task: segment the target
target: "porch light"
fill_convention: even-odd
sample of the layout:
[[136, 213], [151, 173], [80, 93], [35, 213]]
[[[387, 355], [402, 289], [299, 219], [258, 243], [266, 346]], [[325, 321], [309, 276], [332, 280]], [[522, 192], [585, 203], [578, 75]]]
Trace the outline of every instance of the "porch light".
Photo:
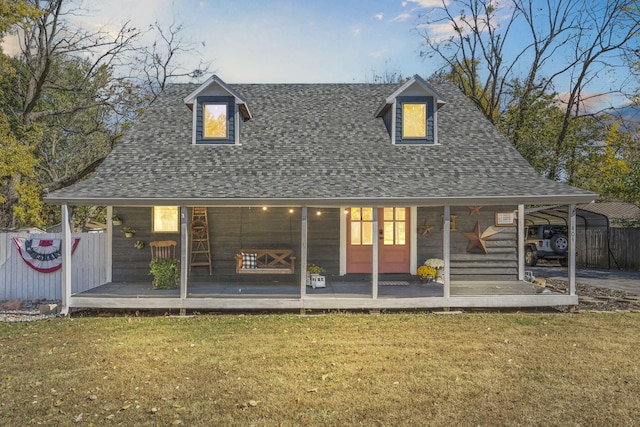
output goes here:
[[320, 216], [322, 214], [321, 211], [317, 211], [316, 214], [318, 216]]
[[290, 208], [289, 211], [290, 214], [293, 214], [294, 213], [294, 209]]
[[263, 211], [266, 211], [267, 209], [266, 205], [265, 207], [264, 205], [262, 208]]

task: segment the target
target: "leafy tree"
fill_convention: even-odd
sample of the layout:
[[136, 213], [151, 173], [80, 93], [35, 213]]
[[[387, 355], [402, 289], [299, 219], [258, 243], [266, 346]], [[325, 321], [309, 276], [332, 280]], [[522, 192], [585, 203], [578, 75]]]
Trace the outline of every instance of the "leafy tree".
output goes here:
[[[22, 196], [21, 203], [10, 203], [9, 196], [9, 184], [18, 176], [26, 175], [31, 176], [35, 174], [36, 160], [32, 149], [23, 145], [18, 138], [11, 126], [9, 118], [4, 112], [4, 107], [0, 113], [0, 226], [7, 224], [8, 220], [15, 214], [16, 218], [23, 221], [43, 204], [39, 199], [28, 197], [38, 189], [31, 185], [22, 183], [13, 187], [13, 194]], [[36, 19], [40, 12], [25, 1], [5, 0], [0, 0], [0, 41], [15, 24], [26, 22], [31, 19]], [[15, 75], [15, 71], [9, 58], [4, 54], [0, 44], [0, 103], [5, 106], [8, 98], [7, 89], [7, 78]], [[37, 215], [32, 222], [38, 226], [41, 220]]]
[[624, 128], [619, 120], [611, 119], [610, 123], [605, 126], [605, 134], [602, 142], [595, 145], [587, 151], [585, 157], [576, 168], [575, 180], [577, 184], [597, 192], [605, 199], [620, 199], [640, 203], [640, 149], [637, 132]]
[[[200, 69], [188, 73], [176, 64], [183, 53], [194, 52], [195, 46], [181, 37], [182, 26], [172, 23], [167, 30], [157, 23], [150, 28], [159, 39], [150, 47], [136, 44], [141, 32], [125, 23], [115, 34], [72, 26], [69, 17], [83, 13], [75, 0], [21, 1], [0, 0], [0, 12], [19, 3], [29, 11], [12, 19], [0, 20], [0, 30], [14, 28], [20, 37], [21, 54], [6, 62], [13, 72], [0, 74], [0, 108], [13, 139], [2, 146], [6, 150], [16, 150], [15, 144], [22, 144], [23, 156], [30, 156], [29, 169], [16, 164], [0, 180], [0, 226], [41, 225], [50, 212], [41, 202], [42, 194], [74, 183], [91, 173], [121, 139], [125, 132], [170, 80], [187, 76], [197, 77], [207, 70]], [[92, 216], [101, 215], [101, 210], [73, 208], [71, 214], [77, 214], [78, 228]]]

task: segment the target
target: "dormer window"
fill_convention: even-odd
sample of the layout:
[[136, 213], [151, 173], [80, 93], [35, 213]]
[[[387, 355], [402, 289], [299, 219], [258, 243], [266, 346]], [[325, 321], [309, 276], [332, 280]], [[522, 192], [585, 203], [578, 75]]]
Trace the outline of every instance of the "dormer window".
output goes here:
[[402, 139], [426, 139], [427, 135], [427, 107], [425, 103], [404, 103], [402, 107]]
[[193, 122], [192, 145], [221, 145], [240, 144], [240, 136], [243, 123], [252, 117], [244, 99], [234, 90], [215, 75], [185, 98], [185, 104], [193, 111]]
[[228, 105], [225, 103], [203, 103], [203, 139], [227, 139], [228, 137], [227, 125], [228, 111]]
[[416, 75], [405, 83], [387, 98], [380, 108], [376, 111], [375, 116], [382, 119], [391, 139], [391, 145], [438, 145], [437, 118], [438, 111], [445, 103], [442, 97], [420, 77]]

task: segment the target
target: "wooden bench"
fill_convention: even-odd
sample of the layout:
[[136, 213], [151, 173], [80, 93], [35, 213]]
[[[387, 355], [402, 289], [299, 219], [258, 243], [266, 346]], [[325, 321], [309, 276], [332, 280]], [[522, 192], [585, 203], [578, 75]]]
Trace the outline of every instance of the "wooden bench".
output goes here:
[[[241, 249], [239, 253], [235, 255], [236, 263], [236, 272], [240, 274], [293, 274], [295, 270], [294, 267], [295, 257], [292, 250], [288, 249]], [[247, 268], [244, 265], [243, 254], [256, 254], [256, 261], [255, 268]]]

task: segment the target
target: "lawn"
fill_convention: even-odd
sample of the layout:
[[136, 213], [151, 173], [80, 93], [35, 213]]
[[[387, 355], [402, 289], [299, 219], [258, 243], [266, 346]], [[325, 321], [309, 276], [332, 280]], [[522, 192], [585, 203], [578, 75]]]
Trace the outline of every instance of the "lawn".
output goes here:
[[37, 322], [0, 324], [0, 425], [163, 425], [256, 425], [354, 425], [377, 426], [418, 425], [640, 425], [639, 313], [520, 314], [510, 313], [441, 315], [424, 313], [336, 314], [299, 317], [293, 314], [203, 315], [192, 317], [146, 316], [78, 317]]

